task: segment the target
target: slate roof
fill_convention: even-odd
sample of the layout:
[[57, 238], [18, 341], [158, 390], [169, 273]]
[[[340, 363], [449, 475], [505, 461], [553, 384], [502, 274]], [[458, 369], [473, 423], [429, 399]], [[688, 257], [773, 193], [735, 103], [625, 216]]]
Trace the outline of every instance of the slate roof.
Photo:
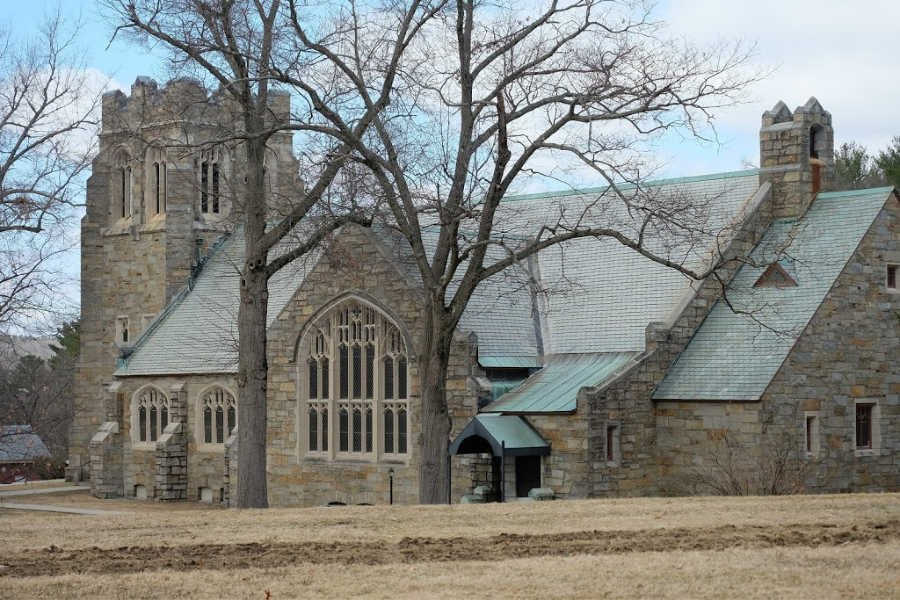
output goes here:
[[[614, 241], [590, 239], [573, 242], [541, 252], [536, 262], [542, 290], [539, 315], [544, 355], [569, 354], [630, 353], [643, 351], [647, 323], [664, 319], [674, 309], [690, 283], [684, 276], [649, 261]], [[212, 250], [192, 289], [181, 292], [136, 343], [133, 353], [119, 365], [116, 375], [236, 373], [237, 312], [239, 300], [239, 267], [243, 253], [243, 236], [235, 232]], [[480, 284], [459, 324], [459, 330], [478, 335], [480, 362], [487, 367], [536, 367], [543, 364], [526, 268], [518, 265]], [[587, 223], [633, 230], [636, 226], [624, 205], [604, 188], [510, 197], [503, 202], [498, 217], [498, 235], [521, 239], [535, 234], [544, 223]], [[758, 171], [743, 171], [647, 183], [640, 189], [621, 185], [626, 194], [630, 189], [651, 198], [686, 198], [705, 214], [707, 232], [716, 232], [733, 220], [758, 187]], [[276, 318], [317, 260], [312, 255], [281, 270], [270, 282], [269, 324]], [[401, 268], [415, 281], [420, 277], [405, 242], [386, 227], [373, 231]], [[713, 237], [700, 235], [689, 249], [670, 244], [662, 232], [655, 251], [693, 266], [700, 258], [699, 248], [708, 248]], [[437, 233], [426, 231], [423, 235], [428, 246], [433, 246]], [[492, 248], [490, 257], [502, 257], [502, 249]]]
[[550, 453], [550, 444], [544, 440], [536, 430], [520, 416], [513, 415], [487, 414], [483, 413], [475, 416], [451, 444], [449, 450], [449, 454], [467, 453], [465, 443], [469, 438], [480, 437], [490, 444], [494, 456], [512, 456], [545, 455]]
[[[244, 255], [244, 237], [238, 232], [220, 240], [212, 249], [191, 290], [186, 288], [174, 298], [168, 307], [136, 342], [133, 353], [126, 360], [121, 360], [116, 375], [144, 375], [222, 373], [235, 373], [237, 369], [237, 316], [239, 303], [240, 266]], [[303, 280], [306, 273], [315, 263], [318, 257], [314, 254], [289, 264], [270, 279], [267, 324], [271, 325]], [[283, 248], [276, 247], [273, 253], [278, 254]]]
[[[685, 276], [643, 257], [613, 240], [582, 239], [545, 250], [539, 256], [540, 281], [544, 291], [544, 349], [546, 354], [632, 352], [645, 350], [645, 328], [651, 321], [664, 321], [690, 287], [690, 282]], [[662, 181], [645, 185], [644, 192], [657, 194], [661, 198], [686, 198], [704, 213], [708, 235], [697, 237], [694, 248], [656, 246], [653, 250], [691, 266], [698, 266], [702, 252], [711, 247], [714, 235], [731, 222], [758, 189], [758, 171], [752, 170]], [[561, 195], [540, 195], [509, 199], [507, 208], [516, 212], [516, 218], [523, 230], [536, 231], [539, 223], [559, 218], [559, 206], [566, 211], [563, 220], [570, 223], [584, 214], [584, 221], [594, 225], [608, 224], [626, 231], [634, 230], [636, 224], [628, 216], [622, 202], [607, 203], [610, 195], [598, 189]]]
[[[759, 267], [746, 265], [740, 269], [730, 285], [728, 296], [735, 307], [752, 315], [738, 314], [721, 301], [716, 304], [652, 396], [657, 400], [758, 400], [761, 396], [891, 194], [892, 187], [857, 191], [821, 193], [801, 220], [785, 219], [774, 222], [752, 255]], [[783, 247], [785, 256], [778, 263], [798, 285], [783, 287], [752, 287]]]
[[527, 413], [558, 412], [571, 412], [576, 410], [576, 397], [580, 388], [595, 386], [617, 373], [640, 353], [634, 352], [569, 355], [556, 355], [549, 358], [546, 365], [520, 385], [483, 409], [486, 412]]
[[0, 462], [29, 462], [37, 458], [50, 456], [49, 450], [41, 439], [32, 429], [31, 425], [9, 425], [0, 427]]

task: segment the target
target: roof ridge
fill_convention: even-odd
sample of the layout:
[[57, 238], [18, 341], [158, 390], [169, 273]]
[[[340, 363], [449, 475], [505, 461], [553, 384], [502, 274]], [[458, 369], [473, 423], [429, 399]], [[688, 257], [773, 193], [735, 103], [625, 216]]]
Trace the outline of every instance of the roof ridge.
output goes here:
[[[649, 180], [640, 184], [628, 183], [616, 183], [620, 189], [634, 189], [640, 186], [647, 187], [655, 187], [688, 183], [755, 176], [759, 174], [759, 169], [749, 169], [745, 170], [730, 171], [699, 175]], [[612, 186], [606, 185], [580, 189], [576, 188], [565, 190], [516, 195], [504, 197], [503, 201], [521, 201], [554, 197], [601, 193], [606, 191]]]
[[889, 193], [897, 188], [891, 186], [880, 186], [882, 187], [838, 191], [822, 192], [817, 195], [817, 198], [821, 198], [828, 199], [833, 198], [848, 197], [866, 195], [873, 195], [881, 193]]

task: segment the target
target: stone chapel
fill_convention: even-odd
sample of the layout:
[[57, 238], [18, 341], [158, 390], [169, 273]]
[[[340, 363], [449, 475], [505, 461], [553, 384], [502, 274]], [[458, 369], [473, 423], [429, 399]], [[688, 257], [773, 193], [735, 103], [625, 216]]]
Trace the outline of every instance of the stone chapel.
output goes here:
[[[479, 288], [458, 328], [447, 386], [452, 421], [452, 497], [504, 500], [539, 495], [562, 498], [762, 491], [897, 491], [900, 487], [900, 202], [894, 188], [830, 192], [833, 157], [832, 117], [815, 98], [792, 111], [782, 101], [761, 117], [760, 168], [645, 183], [647, 193], [686, 198], [706, 206], [707, 229], [721, 232], [680, 257], [701, 266], [716, 243], [726, 256], [741, 257], [718, 281], [692, 281], [609, 240], [586, 239], [543, 251], [526, 265], [494, 277]], [[128, 96], [118, 91], [104, 95], [99, 150], [87, 188], [87, 211], [82, 223], [81, 347], [68, 478], [90, 480], [94, 495], [227, 503], [237, 477], [237, 313], [243, 237], [231, 216], [240, 209], [241, 147], [209, 143], [229, 120], [228, 100], [187, 79], [161, 86], [139, 77]], [[377, 504], [417, 502], [419, 389], [416, 349], [422, 320], [421, 286], [407, 244], [387, 226], [345, 226], [327, 247], [283, 269], [269, 283], [268, 485], [270, 505]], [[524, 236], [536, 230], [563, 206], [575, 212], [612, 194], [601, 188], [516, 196], [504, 200], [504, 223]], [[294, 193], [299, 178], [289, 133], [275, 138], [267, 164], [268, 185], [284, 198]], [[290, 111], [290, 96], [274, 95], [275, 118]], [[747, 489], [727, 488], [726, 481], [743, 481]]]

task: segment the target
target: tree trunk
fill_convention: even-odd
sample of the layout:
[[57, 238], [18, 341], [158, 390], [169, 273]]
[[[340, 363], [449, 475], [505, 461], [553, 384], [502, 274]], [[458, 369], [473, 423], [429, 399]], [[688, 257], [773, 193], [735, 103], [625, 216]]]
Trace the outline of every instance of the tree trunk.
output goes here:
[[264, 508], [268, 506], [267, 495], [266, 451], [267, 441], [267, 337], [266, 325], [268, 294], [266, 268], [268, 251], [261, 247], [260, 241], [265, 231], [266, 208], [263, 183], [264, 143], [252, 139], [248, 144], [248, 184], [245, 211], [245, 261], [242, 274], [240, 304], [238, 316], [239, 343], [238, 400], [238, 474], [236, 505], [240, 508]]
[[443, 326], [444, 316], [438, 309], [428, 311], [429, 316], [426, 320], [426, 337], [420, 356], [420, 373], [422, 406], [421, 415], [421, 435], [419, 445], [420, 459], [419, 480], [419, 501], [423, 504], [438, 504], [447, 502], [449, 491], [448, 475], [450, 466], [448, 453], [451, 429], [451, 422], [447, 404], [446, 387], [451, 339]]

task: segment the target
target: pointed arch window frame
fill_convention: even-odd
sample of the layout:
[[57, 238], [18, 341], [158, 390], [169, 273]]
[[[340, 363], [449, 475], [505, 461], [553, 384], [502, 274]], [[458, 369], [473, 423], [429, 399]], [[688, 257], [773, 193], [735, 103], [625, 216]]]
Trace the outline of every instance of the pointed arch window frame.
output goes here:
[[[201, 452], [213, 452], [220, 453], [224, 451], [224, 444], [233, 430], [238, 426], [238, 407], [237, 394], [229, 386], [218, 383], [207, 386], [198, 394], [194, 403], [194, 430], [197, 449]], [[217, 415], [213, 408], [222, 405], [222, 438], [219, 442]], [[209, 423], [211, 441], [207, 441], [206, 431], [207, 427], [206, 412], [207, 407], [211, 408]], [[233, 410], [233, 428], [231, 423], [229, 410]]]
[[[296, 355], [298, 404], [297, 421], [299, 459], [339, 461], [345, 460], [375, 462], [407, 462], [413, 452], [409, 443], [412, 420], [411, 361], [402, 329], [390, 315], [377, 305], [356, 296], [349, 296], [330, 303], [313, 318], [298, 339]], [[385, 396], [385, 362], [388, 358], [404, 365], [392, 370], [393, 390], [390, 397]], [[387, 448], [384, 423], [386, 413], [392, 420], [392, 446]], [[327, 379], [323, 379], [322, 358], [328, 363]], [[311, 385], [310, 377], [315, 373], [319, 380]], [[328, 416], [327, 420], [322, 419], [323, 410]], [[310, 439], [314, 431], [318, 440]]]
[[148, 384], [135, 391], [131, 396], [130, 409], [131, 436], [132, 448], [140, 450], [153, 450], [172, 417], [170, 399], [164, 391], [155, 385]]

